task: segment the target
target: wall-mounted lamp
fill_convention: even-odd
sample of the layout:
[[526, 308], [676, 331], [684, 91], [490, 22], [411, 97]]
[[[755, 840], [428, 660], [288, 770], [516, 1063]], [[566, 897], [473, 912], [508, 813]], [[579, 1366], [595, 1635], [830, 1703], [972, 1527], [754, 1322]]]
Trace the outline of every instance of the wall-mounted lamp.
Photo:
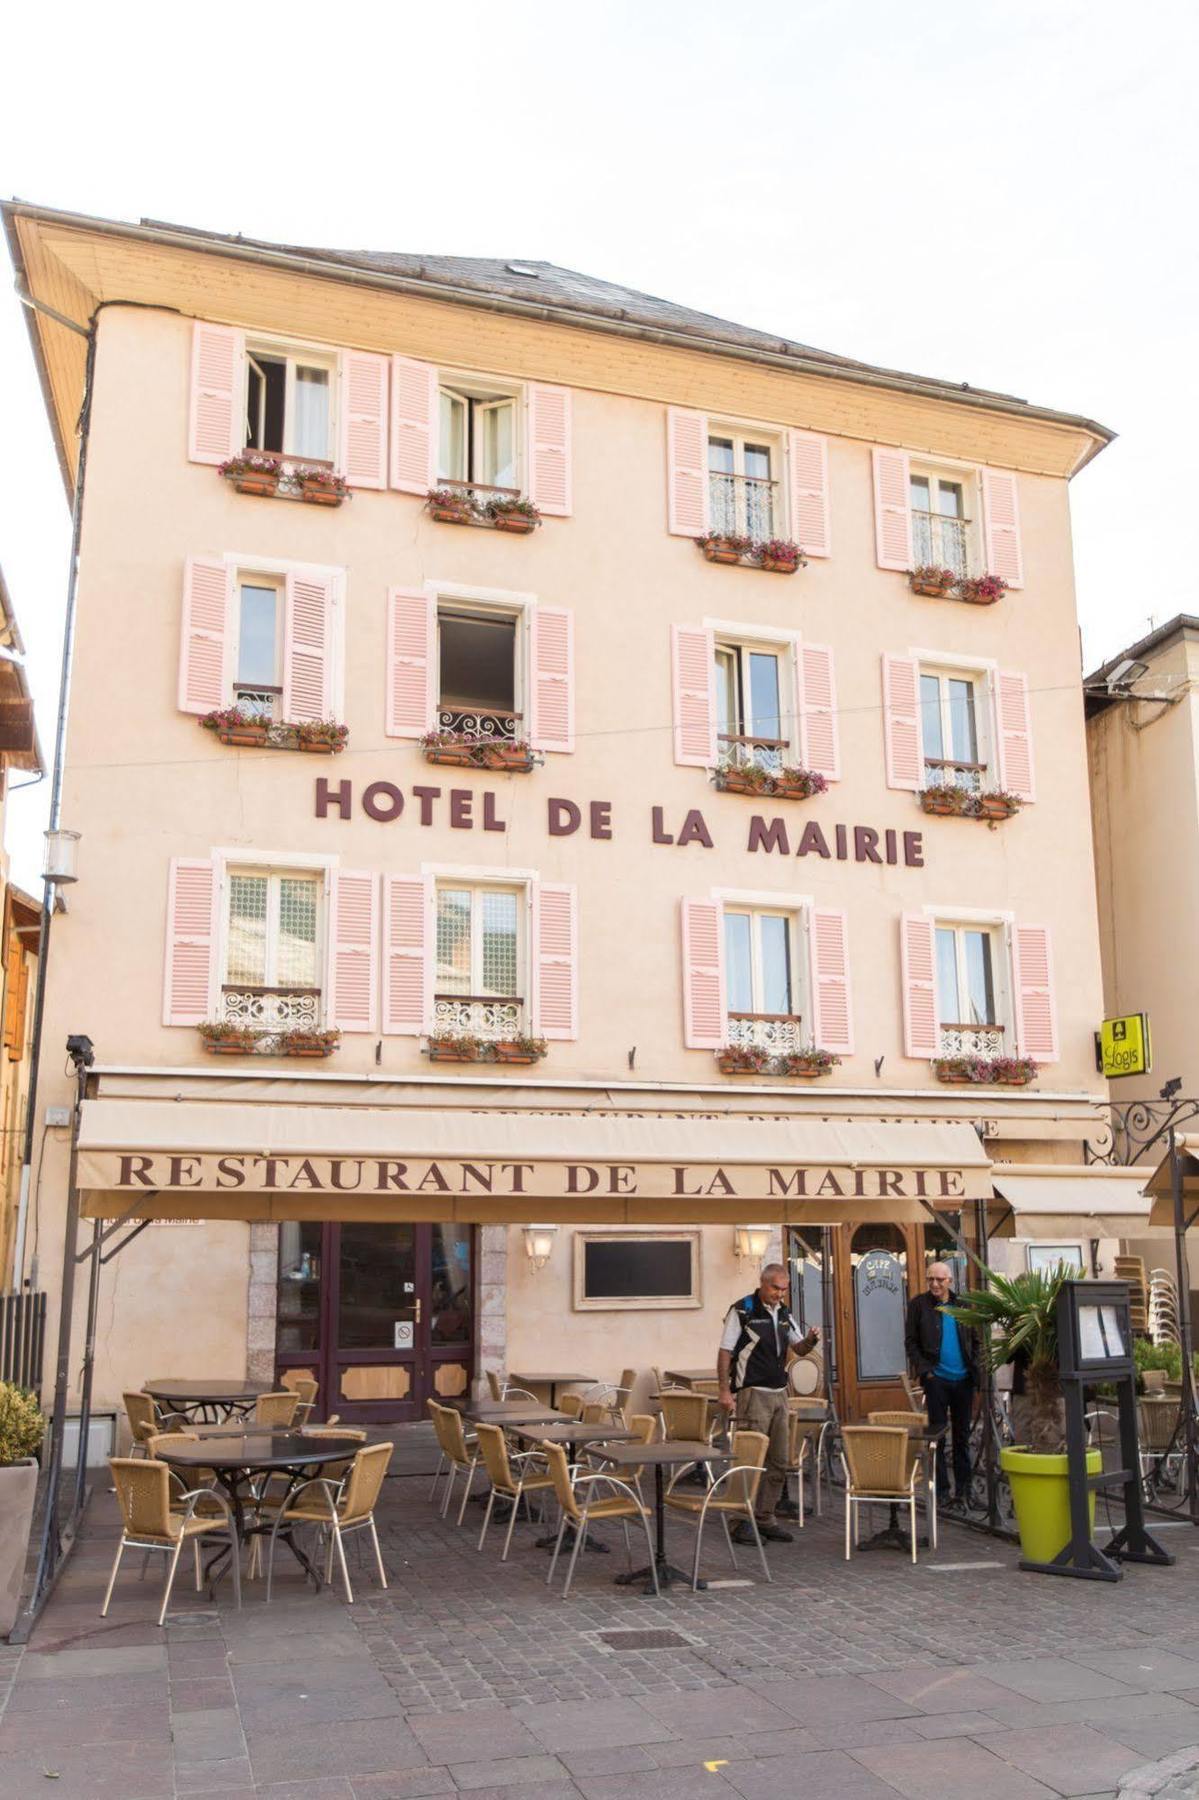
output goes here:
[[759, 1262], [765, 1257], [771, 1234], [771, 1227], [763, 1225], [735, 1225], [734, 1230], [734, 1249], [737, 1256]]
[[553, 1224], [530, 1224], [523, 1227], [526, 1253], [533, 1268], [539, 1270], [545, 1267], [552, 1255], [553, 1246], [558, 1227]]
[[74, 883], [77, 879], [77, 848], [81, 833], [68, 829], [61, 828], [44, 832], [45, 843], [43, 875], [46, 881], [55, 884]]

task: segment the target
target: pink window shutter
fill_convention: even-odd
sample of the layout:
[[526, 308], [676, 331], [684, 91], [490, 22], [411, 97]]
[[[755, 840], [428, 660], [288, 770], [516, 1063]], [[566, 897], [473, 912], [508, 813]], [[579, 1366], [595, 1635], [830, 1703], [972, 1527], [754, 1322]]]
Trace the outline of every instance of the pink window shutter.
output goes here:
[[808, 557], [827, 557], [830, 553], [828, 455], [827, 439], [822, 436], [790, 429], [787, 434], [791, 513], [791, 535]]
[[572, 397], [569, 388], [530, 383], [527, 391], [526, 419], [530, 499], [544, 515], [569, 516], [572, 509]]
[[195, 1026], [211, 1018], [215, 949], [218, 936], [216, 914], [218, 886], [214, 861], [205, 859], [173, 858], [170, 864], [168, 889], [163, 1021], [166, 1026]]
[[314, 570], [301, 570], [288, 573], [285, 587], [284, 655], [282, 708], [287, 720], [316, 720], [328, 718], [332, 712], [333, 578]]
[[390, 479], [392, 488], [423, 496], [436, 485], [439, 408], [439, 390], [437, 370], [434, 366], [397, 355], [392, 358], [391, 381], [391, 412]]
[[426, 877], [386, 875], [383, 879], [383, 1033], [390, 1035], [419, 1035], [425, 1031], [431, 1014], [432, 987], [431, 924], [431, 885]]
[[901, 977], [903, 996], [904, 1051], [907, 1057], [931, 1060], [940, 1053], [940, 1039], [935, 974], [935, 938], [933, 921], [922, 914], [904, 914], [901, 919]]
[[984, 468], [982, 472], [982, 489], [987, 571], [1002, 577], [1009, 587], [1020, 589], [1023, 585], [1022, 552], [1016, 475], [1005, 471]]
[[243, 332], [196, 320], [193, 330], [188, 446], [188, 458], [195, 462], [218, 465], [244, 448], [245, 430], [243, 399], [245, 350]]
[[872, 451], [876, 538], [876, 560], [880, 568], [907, 571], [913, 566], [913, 548], [910, 503], [910, 461], [906, 452], [876, 446]]
[[336, 870], [331, 876], [328, 945], [329, 984], [328, 1019], [329, 1026], [347, 1032], [374, 1032], [377, 1028], [378, 959], [377, 904], [377, 878], [373, 873]]
[[182, 604], [178, 707], [183, 712], [204, 714], [227, 705], [231, 675], [231, 638], [233, 583], [232, 570], [225, 562], [207, 558], [190, 558], [185, 562]]
[[669, 407], [667, 414], [668, 494], [668, 528], [671, 534], [698, 537], [707, 533], [709, 515], [708, 424], [706, 415]]
[[533, 898], [534, 1000], [535, 1034], [554, 1040], [572, 1040], [578, 1038], [578, 954], [577, 891], [572, 884], [535, 883]]
[[574, 751], [574, 692], [573, 613], [568, 610], [537, 606], [530, 612], [530, 741], [538, 750], [569, 753]]
[[1035, 788], [1028, 678], [1021, 672], [999, 671], [995, 678], [995, 698], [999, 783], [1002, 789], [1030, 802], [1035, 800]]
[[388, 390], [389, 358], [350, 350], [340, 354], [340, 442], [339, 467], [349, 486], [366, 489], [386, 489], [388, 485]]
[[839, 745], [833, 655], [831, 647], [801, 642], [797, 654], [800, 717], [799, 750], [803, 766], [832, 780], [840, 778]]
[[882, 661], [883, 713], [887, 786], [891, 788], [918, 791], [923, 785], [923, 764], [919, 708], [919, 665], [914, 658], [884, 654]]
[[396, 588], [389, 590], [388, 605], [386, 672], [385, 734], [391, 737], [420, 738], [436, 724], [435, 683], [437, 635], [436, 603], [424, 590]]
[[1021, 1055], [1042, 1063], [1055, 1062], [1059, 1056], [1057, 1017], [1051, 939], [1048, 927], [1017, 925], [1013, 932], [1014, 983], [1016, 988], [1018, 1048]]
[[681, 900], [681, 920], [684, 1031], [685, 1047], [717, 1050], [727, 1042], [728, 1032], [723, 945], [724, 931], [723, 908], [719, 901], [685, 899]]
[[839, 1055], [851, 1055], [854, 1047], [851, 986], [849, 968], [847, 915], [841, 910], [813, 908], [810, 921], [811, 987], [813, 1005], [812, 1038], [817, 1047]]
[[672, 629], [672, 668], [674, 759], [678, 765], [712, 767], [717, 754], [714, 654], [714, 633], [705, 627], [674, 625]]

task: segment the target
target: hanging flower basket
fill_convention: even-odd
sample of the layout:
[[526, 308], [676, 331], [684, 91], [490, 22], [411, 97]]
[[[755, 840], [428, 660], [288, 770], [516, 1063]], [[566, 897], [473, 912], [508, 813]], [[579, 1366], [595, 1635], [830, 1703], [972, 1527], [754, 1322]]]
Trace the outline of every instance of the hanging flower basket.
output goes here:
[[1034, 1081], [1038, 1072], [1037, 1065], [1032, 1059], [1004, 1057], [988, 1059], [977, 1055], [933, 1059], [932, 1067], [938, 1081], [950, 1085], [992, 1085], [1025, 1086]]
[[909, 585], [915, 594], [927, 597], [944, 598], [951, 594], [958, 580], [957, 574], [954, 570], [933, 565], [922, 565], [909, 572]]
[[491, 1046], [493, 1058], [496, 1062], [512, 1065], [532, 1065], [546, 1055], [548, 1046], [544, 1038], [518, 1036], [510, 1039], [495, 1040]]
[[428, 1041], [428, 1052], [431, 1062], [477, 1062], [482, 1047], [479, 1039], [465, 1034], [430, 1034]]
[[292, 471], [292, 478], [299, 484], [302, 498], [305, 502], [327, 506], [337, 506], [350, 497], [345, 478], [331, 470], [297, 464]]
[[244, 454], [229, 459], [219, 465], [218, 474], [229, 481], [238, 492], [269, 497], [276, 496], [283, 471], [283, 463], [278, 457], [260, 454]]

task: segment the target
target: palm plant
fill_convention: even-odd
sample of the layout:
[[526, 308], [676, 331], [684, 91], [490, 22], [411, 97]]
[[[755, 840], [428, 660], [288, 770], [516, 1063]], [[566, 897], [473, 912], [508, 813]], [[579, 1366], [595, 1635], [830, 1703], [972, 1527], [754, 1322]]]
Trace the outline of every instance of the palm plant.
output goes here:
[[954, 1305], [941, 1308], [960, 1323], [975, 1329], [992, 1370], [1016, 1360], [1024, 1364], [1030, 1445], [1033, 1452], [1057, 1454], [1065, 1447], [1058, 1359], [1057, 1299], [1064, 1282], [1077, 1278], [1077, 1271], [1064, 1263], [1050, 1269], [1025, 1271], [1007, 1278], [985, 1269], [988, 1287], [963, 1294]]

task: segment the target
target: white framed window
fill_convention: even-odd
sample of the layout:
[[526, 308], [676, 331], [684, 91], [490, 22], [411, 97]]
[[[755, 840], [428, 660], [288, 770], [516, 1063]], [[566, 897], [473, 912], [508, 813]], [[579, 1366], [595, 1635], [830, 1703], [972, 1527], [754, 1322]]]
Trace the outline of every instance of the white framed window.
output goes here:
[[806, 929], [802, 910], [753, 906], [726, 900], [723, 908], [725, 970], [729, 1044], [754, 1046], [782, 1053], [797, 1051], [812, 1040], [811, 1020], [803, 1024], [808, 1001]]
[[948, 667], [942, 668], [921, 663], [919, 672], [923, 786], [953, 786], [980, 793], [988, 784], [988, 771], [992, 756], [990, 738], [990, 691], [986, 677], [977, 672]]
[[982, 921], [939, 918], [934, 921], [934, 940], [940, 1056], [979, 1055], [990, 1057], [1012, 1054], [1013, 1021], [1007, 938], [1003, 925]]
[[298, 1025], [319, 1026], [322, 1015], [325, 873], [298, 868], [280, 869], [231, 864], [224, 871], [220, 961], [221, 1017], [232, 1022], [275, 1028]]
[[708, 430], [709, 528], [714, 533], [747, 535], [759, 541], [783, 535], [784, 509], [782, 499], [782, 446], [778, 436], [753, 428], [737, 428], [712, 422]]
[[528, 904], [524, 886], [438, 877], [435, 888], [434, 1030], [458, 1032], [490, 1039], [526, 1030], [528, 971]]
[[283, 576], [237, 570], [234, 575], [236, 654], [233, 694], [234, 704], [254, 714], [280, 718], [283, 686], [283, 648], [285, 605], [285, 585]]
[[335, 403], [337, 362], [335, 353], [276, 341], [248, 339], [246, 348], [245, 447], [311, 462], [332, 462], [335, 454]]
[[437, 607], [437, 690], [438, 729], [512, 741], [528, 734], [522, 727], [525, 641], [523, 610], [465, 600], [440, 598]]
[[913, 566], [948, 568], [961, 577], [980, 573], [978, 477], [970, 470], [950, 470], [912, 465], [909, 478]]
[[574, 1310], [663, 1310], [701, 1307], [701, 1232], [695, 1229], [647, 1233], [623, 1231], [581, 1230], [573, 1233], [574, 1281]]
[[795, 666], [792, 646], [738, 641], [718, 636], [714, 646], [718, 761], [720, 765], [753, 764], [772, 771], [799, 760], [799, 751], [794, 739], [796, 725], [794, 700]]
[[521, 492], [520, 394], [514, 389], [489, 383], [482, 384], [443, 374], [439, 393], [438, 482], [516, 493]]

